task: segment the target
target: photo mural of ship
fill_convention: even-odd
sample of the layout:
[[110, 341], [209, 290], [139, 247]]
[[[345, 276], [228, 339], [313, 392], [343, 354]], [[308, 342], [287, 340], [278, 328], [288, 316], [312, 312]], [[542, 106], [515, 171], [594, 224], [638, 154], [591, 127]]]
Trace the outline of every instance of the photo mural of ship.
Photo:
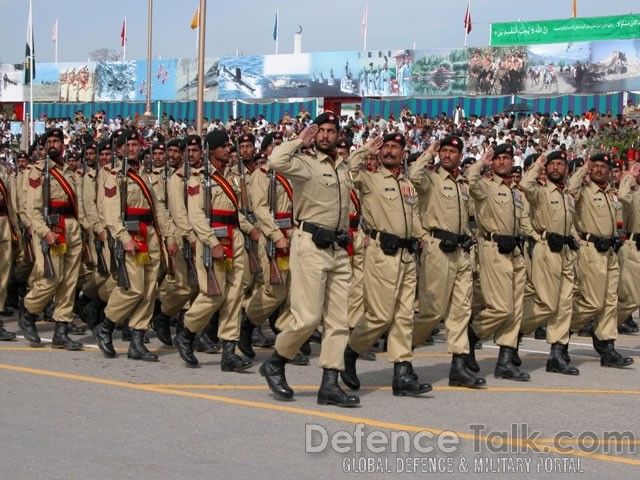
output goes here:
[[[197, 59], [177, 59], [176, 87], [175, 100], [182, 101], [196, 100], [197, 96], [198, 75], [197, 72]], [[205, 58], [204, 67], [204, 101], [213, 101], [218, 99], [219, 72], [220, 62], [220, 58]]]
[[96, 67], [97, 84], [96, 95], [96, 100], [101, 101], [124, 101], [135, 100], [136, 76], [136, 62], [131, 61], [129, 62], [99, 62]]

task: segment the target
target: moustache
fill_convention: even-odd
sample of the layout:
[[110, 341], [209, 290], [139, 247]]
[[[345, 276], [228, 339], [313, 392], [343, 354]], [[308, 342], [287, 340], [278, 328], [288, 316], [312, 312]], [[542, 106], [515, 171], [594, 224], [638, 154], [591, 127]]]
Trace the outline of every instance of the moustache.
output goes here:
[[57, 149], [53, 148], [52, 148], [48, 150], [47, 153], [50, 159], [55, 161], [59, 159], [60, 157], [60, 153]]

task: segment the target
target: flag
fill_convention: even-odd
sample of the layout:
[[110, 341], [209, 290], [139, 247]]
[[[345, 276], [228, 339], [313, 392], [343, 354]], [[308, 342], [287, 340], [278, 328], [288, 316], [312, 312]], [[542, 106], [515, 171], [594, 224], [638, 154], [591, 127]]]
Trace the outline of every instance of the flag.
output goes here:
[[58, 36], [58, 20], [57, 18], [52, 28], [51, 37], [51, 41], [55, 43], [57, 42]]
[[26, 44], [24, 68], [24, 84], [28, 86], [36, 75], [36, 67], [34, 59], [34, 42], [32, 20], [32, 16], [31, 3], [30, 3], [27, 32], [26, 37]]
[[361, 26], [361, 36], [365, 38], [367, 30], [368, 10], [368, 5], [366, 5], [363, 14]]
[[196, 9], [196, 10], [192, 19], [192, 21], [190, 27], [193, 31], [193, 29], [197, 29], [199, 25], [199, 9]]
[[577, 0], [573, 0], [572, 3], [572, 18], [576, 18], [577, 16]]
[[121, 46], [123, 47], [125, 46], [126, 38], [126, 17], [123, 21], [123, 23], [120, 36], [121, 38]]
[[466, 31], [467, 35], [468, 34], [472, 31], [472, 23], [470, 11], [470, 2], [468, 2], [468, 3], [464, 19], [464, 24]]
[[278, 35], [278, 12], [276, 11], [274, 27], [273, 32], [273, 40], [276, 41], [277, 41]]

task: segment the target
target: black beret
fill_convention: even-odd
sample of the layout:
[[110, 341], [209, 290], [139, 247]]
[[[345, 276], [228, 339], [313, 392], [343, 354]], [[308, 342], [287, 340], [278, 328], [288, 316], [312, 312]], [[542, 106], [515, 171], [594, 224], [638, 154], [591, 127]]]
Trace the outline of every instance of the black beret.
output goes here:
[[165, 144], [161, 142], [155, 142], [152, 144], [151, 151], [158, 150], [160, 150], [164, 152], [166, 149]]
[[260, 152], [255, 155], [254, 154], [253, 161], [267, 160], [268, 157], [267, 156], [264, 152]]
[[337, 148], [341, 148], [349, 150], [352, 146], [352, 143], [350, 139], [346, 138], [342, 138], [338, 140], [336, 147]]
[[467, 157], [461, 162], [461, 167], [463, 167], [467, 165], [475, 163], [477, 160], [475, 157], [471, 156]]
[[513, 166], [511, 170], [512, 175], [513, 174], [515, 173], [522, 174], [523, 169], [522, 168], [521, 166]]
[[266, 150], [271, 144], [274, 140], [276, 134], [273, 132], [269, 132], [271, 133], [266, 134], [262, 141], [260, 146], [260, 150]]
[[202, 148], [202, 140], [200, 136], [192, 134], [187, 136], [183, 139], [182, 144], [183, 148], [185, 148], [189, 146], [195, 146], [199, 148]]
[[571, 172], [578, 168], [584, 165], [584, 160], [582, 157], [578, 157], [571, 161], [569, 168]]
[[554, 150], [547, 155], [545, 165], [551, 161], [554, 160], [559, 159], [565, 161], [566, 164], [568, 161], [566, 152], [558, 150]]
[[283, 136], [282, 132], [278, 131], [274, 133], [274, 140], [283, 140]]
[[256, 142], [255, 136], [252, 134], [244, 134], [240, 136], [239, 136], [237, 140], [237, 144], [244, 143], [250, 143], [251, 145], [255, 145], [255, 140]]
[[205, 139], [210, 149], [214, 150], [213, 149], [225, 146], [229, 141], [229, 136], [225, 131], [221, 130], [213, 130], [206, 135]]
[[58, 128], [50, 128], [45, 131], [42, 137], [43, 137], [43, 141], [45, 141], [49, 138], [57, 138], [62, 141], [64, 140], [64, 135], [62, 129]]
[[105, 150], [111, 150], [111, 143], [108, 141], [106, 140], [99, 143], [98, 143], [97, 147], [97, 151], [100, 152], [101, 152]]
[[494, 155], [493, 157], [494, 159], [501, 154], [505, 154], [510, 156], [513, 157], [514, 155], [514, 150], [512, 145], [510, 144], [504, 143], [502, 144], [497, 146], [495, 150], [494, 151]]
[[78, 160], [78, 154], [74, 151], [70, 151], [67, 155], [67, 160], [73, 159]]
[[96, 150], [98, 149], [98, 145], [96, 141], [92, 140], [91, 141], [86, 143], [84, 149], [85, 153], [88, 150]]
[[110, 139], [112, 144], [115, 144], [117, 139], [125, 133], [125, 129], [120, 128], [112, 132]]
[[407, 156], [407, 164], [410, 164], [414, 162], [419, 158], [421, 154], [418, 152], [417, 152]]
[[456, 136], [449, 136], [440, 141], [440, 148], [444, 147], [445, 146], [451, 146], [455, 148], [460, 152], [462, 152], [464, 145], [463, 141], [458, 137]]
[[524, 168], [527, 169], [536, 161], [540, 154], [536, 153], [535, 153], [528, 155], [524, 160]]
[[175, 138], [166, 143], [167, 149], [171, 147], [176, 147], [180, 150], [183, 150], [184, 146], [183, 142], [181, 139]]
[[139, 141], [140, 137], [139, 133], [135, 130], [125, 130], [122, 134], [115, 138], [115, 145], [117, 146], [121, 146], [123, 145], [130, 140], [134, 140]]
[[606, 163], [609, 166], [611, 166], [611, 158], [609, 154], [605, 153], [598, 153], [591, 155], [590, 160], [590, 161], [595, 162], [593, 161], [598, 161]]
[[21, 150], [17, 153], [16, 160], [19, 159], [23, 158], [28, 160], [28, 156], [26, 152]]
[[398, 143], [404, 148], [406, 145], [406, 140], [402, 134], [398, 133], [391, 133], [393, 134], [388, 134], [383, 137], [383, 143], [391, 142], [392, 141]]
[[326, 123], [331, 123], [335, 125], [337, 130], [339, 127], [339, 117], [334, 112], [330, 111], [326, 111], [321, 114], [314, 119], [313, 123], [319, 126]]
[[624, 169], [624, 164], [623, 160], [620, 159], [616, 159], [612, 161], [611, 169], [612, 168]]

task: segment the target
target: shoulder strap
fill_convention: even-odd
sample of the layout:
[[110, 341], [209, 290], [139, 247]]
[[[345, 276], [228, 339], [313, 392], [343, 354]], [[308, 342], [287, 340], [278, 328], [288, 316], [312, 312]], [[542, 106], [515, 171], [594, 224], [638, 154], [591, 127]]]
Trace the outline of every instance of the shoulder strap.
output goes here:
[[211, 176], [213, 180], [221, 186], [224, 192], [232, 202], [237, 211], [239, 207], [239, 202], [238, 197], [232, 186], [230, 184], [221, 174], [217, 172], [213, 172]]
[[290, 201], [293, 203], [293, 191], [292, 187], [290, 183], [285, 177], [278, 173], [275, 173], [275, 177], [282, 185], [285, 190]]
[[55, 168], [51, 168], [49, 171], [54, 179], [58, 182], [68, 198], [71, 204], [74, 211], [74, 216], [77, 221], [78, 219], [78, 204], [76, 196], [72, 188], [64, 176], [60, 171]]

